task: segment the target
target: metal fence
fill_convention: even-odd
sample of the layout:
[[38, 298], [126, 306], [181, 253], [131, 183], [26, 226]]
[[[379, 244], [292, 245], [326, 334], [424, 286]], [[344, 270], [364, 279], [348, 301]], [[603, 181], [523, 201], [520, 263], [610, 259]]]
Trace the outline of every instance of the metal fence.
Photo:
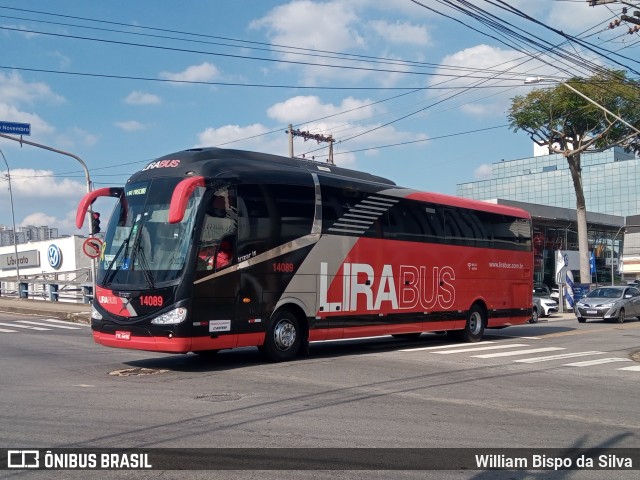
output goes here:
[[75, 271], [21, 275], [19, 279], [15, 277], [0, 277], [0, 296], [18, 298], [25, 298], [56, 302], [66, 302], [90, 304], [93, 298], [93, 285], [90, 268], [83, 268]]

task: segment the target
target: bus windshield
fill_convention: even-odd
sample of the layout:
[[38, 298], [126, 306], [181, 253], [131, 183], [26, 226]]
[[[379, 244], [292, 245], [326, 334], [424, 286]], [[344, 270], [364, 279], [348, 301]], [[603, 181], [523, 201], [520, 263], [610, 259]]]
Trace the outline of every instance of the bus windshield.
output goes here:
[[188, 252], [191, 242], [197, 209], [205, 189], [197, 188], [189, 200], [183, 220], [179, 223], [173, 224], [168, 223], [168, 216], [172, 192], [180, 179], [170, 178], [157, 178], [127, 185], [122, 196], [111, 217], [104, 239], [104, 250], [98, 266], [98, 283], [106, 287], [120, 286], [154, 288], [159, 284], [172, 281], [179, 278], [185, 266]]

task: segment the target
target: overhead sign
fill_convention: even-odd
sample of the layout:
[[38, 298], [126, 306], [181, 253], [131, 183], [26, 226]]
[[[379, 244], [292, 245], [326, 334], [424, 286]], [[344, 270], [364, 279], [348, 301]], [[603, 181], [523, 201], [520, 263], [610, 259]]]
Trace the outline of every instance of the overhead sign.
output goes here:
[[100, 256], [102, 246], [102, 242], [99, 238], [91, 237], [85, 240], [83, 244], [83, 252], [90, 258], [96, 258]]
[[7, 122], [0, 121], [0, 133], [7, 134], [23, 135], [30, 136], [31, 130], [31, 125], [27, 123], [23, 123]]

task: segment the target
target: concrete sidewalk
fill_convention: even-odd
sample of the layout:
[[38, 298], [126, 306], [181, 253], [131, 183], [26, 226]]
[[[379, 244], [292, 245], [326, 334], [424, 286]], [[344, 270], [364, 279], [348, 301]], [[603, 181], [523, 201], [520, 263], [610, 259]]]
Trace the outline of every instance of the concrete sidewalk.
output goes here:
[[88, 324], [90, 323], [91, 305], [65, 302], [53, 302], [45, 300], [23, 299], [2, 296], [0, 299], [0, 312], [8, 312], [42, 316], [59, 319]]

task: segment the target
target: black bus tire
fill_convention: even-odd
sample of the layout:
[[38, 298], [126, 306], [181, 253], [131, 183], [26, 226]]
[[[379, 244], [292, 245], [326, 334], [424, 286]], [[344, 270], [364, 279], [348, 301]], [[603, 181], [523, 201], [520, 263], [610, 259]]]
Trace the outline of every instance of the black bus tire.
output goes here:
[[467, 342], [477, 342], [481, 340], [487, 323], [486, 316], [482, 308], [475, 303], [470, 309], [467, 315], [466, 323], [464, 329], [455, 331], [453, 332], [456, 339]]
[[296, 357], [299, 353], [303, 338], [299, 320], [290, 310], [278, 310], [272, 317], [269, 322], [264, 343], [260, 351], [270, 360], [276, 362], [289, 361]]

